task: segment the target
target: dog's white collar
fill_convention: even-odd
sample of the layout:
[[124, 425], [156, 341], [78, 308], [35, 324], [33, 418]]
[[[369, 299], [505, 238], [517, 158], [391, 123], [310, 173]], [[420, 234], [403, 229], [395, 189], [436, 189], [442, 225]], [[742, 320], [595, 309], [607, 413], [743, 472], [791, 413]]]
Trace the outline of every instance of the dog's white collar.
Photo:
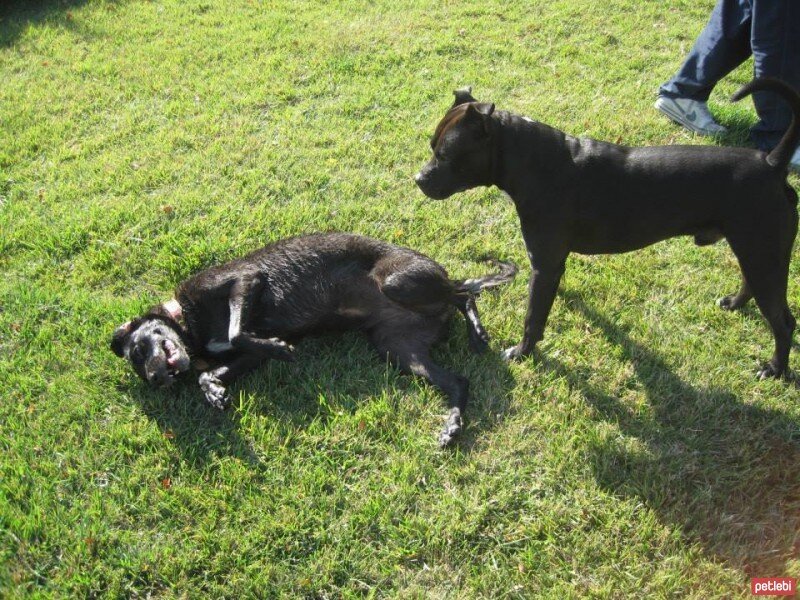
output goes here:
[[177, 300], [173, 298], [166, 302], [161, 305], [163, 309], [167, 312], [170, 317], [177, 322], [181, 322], [183, 316], [183, 312], [182, 308], [180, 304]]

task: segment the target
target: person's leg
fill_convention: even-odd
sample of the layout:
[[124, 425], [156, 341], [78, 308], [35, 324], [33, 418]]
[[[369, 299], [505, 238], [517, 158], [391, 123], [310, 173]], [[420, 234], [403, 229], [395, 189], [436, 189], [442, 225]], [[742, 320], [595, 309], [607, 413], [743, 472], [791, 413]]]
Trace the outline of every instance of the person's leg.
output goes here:
[[718, 0], [707, 24], [697, 39], [691, 51], [674, 77], [660, 87], [655, 107], [679, 125], [702, 135], [716, 135], [726, 133], [726, 128], [716, 122], [709, 110], [706, 102], [716, 83], [750, 56], [751, 7], [752, 0]]
[[673, 77], [659, 88], [659, 96], [669, 98], [685, 98], [703, 102], [707, 100], [716, 83], [747, 59], [751, 53], [750, 41], [751, 37], [751, 0], [719, 0], [711, 13], [709, 21], [699, 36], [679, 71]]
[[[800, 91], [800, 0], [752, 0], [753, 5], [751, 42], [754, 60], [754, 77], [776, 77]], [[760, 92], [753, 95], [754, 104], [760, 120], [751, 130], [751, 139], [760, 149], [768, 151], [774, 148], [788, 128], [792, 114], [789, 106], [774, 94], [767, 92]]]

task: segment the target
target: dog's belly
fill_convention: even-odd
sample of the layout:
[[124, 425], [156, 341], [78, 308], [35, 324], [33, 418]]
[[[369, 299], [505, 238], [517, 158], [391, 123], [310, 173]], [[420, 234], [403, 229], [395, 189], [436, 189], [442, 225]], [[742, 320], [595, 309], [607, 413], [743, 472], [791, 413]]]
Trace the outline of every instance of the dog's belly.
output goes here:
[[672, 182], [649, 186], [634, 180], [625, 192], [605, 189], [605, 193], [596, 192], [601, 188], [594, 186], [594, 192], [585, 191], [575, 205], [574, 217], [567, 226], [571, 249], [584, 254], [619, 253], [636, 250], [673, 237], [688, 235], [693, 235], [706, 244], [722, 237], [722, 225], [719, 206], [724, 203], [724, 194], [698, 195], [682, 190]]
[[690, 233], [682, 229], [661, 230], [657, 231], [653, 229], [644, 230], [626, 226], [625, 224], [613, 224], [607, 227], [600, 227], [582, 228], [572, 237], [571, 250], [584, 254], [599, 254], [622, 253], [640, 249], [672, 237]]
[[593, 255], [594, 254], [613, 254], [624, 253], [640, 249], [656, 243], [668, 238], [662, 237], [657, 238], [615, 239], [580, 240], [574, 244], [571, 250], [581, 254]]
[[606, 254], [623, 253], [640, 249], [670, 238], [687, 235], [694, 235], [698, 244], [703, 245], [715, 242], [722, 237], [721, 231], [711, 223], [696, 223], [686, 220], [660, 220], [656, 217], [653, 222], [641, 222], [637, 220], [580, 222], [574, 227], [569, 250], [584, 254]]

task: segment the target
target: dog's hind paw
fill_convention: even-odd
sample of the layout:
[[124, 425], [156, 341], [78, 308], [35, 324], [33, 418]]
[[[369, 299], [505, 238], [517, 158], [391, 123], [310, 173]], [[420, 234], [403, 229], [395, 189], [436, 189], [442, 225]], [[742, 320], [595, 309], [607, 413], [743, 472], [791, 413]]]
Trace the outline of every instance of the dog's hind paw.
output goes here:
[[457, 409], [453, 409], [448, 417], [444, 427], [439, 436], [439, 442], [440, 448], [450, 447], [460, 435], [462, 430], [462, 421], [460, 411]]
[[223, 410], [227, 408], [231, 401], [226, 389], [218, 378], [209, 372], [205, 372], [200, 375], [198, 382], [204, 394], [206, 402], [218, 409]]

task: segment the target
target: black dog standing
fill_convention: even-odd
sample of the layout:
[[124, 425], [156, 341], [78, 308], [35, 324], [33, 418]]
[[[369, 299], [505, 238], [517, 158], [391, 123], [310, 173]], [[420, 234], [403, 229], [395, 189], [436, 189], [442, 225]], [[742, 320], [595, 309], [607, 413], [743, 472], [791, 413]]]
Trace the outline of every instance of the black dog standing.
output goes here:
[[511, 197], [516, 207], [532, 268], [524, 333], [520, 343], [504, 352], [507, 359], [529, 355], [541, 337], [570, 251], [588, 254], [623, 253], [675, 236], [692, 235], [698, 245], [707, 245], [726, 237], [740, 264], [743, 280], [739, 291], [718, 301], [722, 309], [735, 310], [754, 298], [774, 333], [775, 355], [758, 371], [761, 378], [787, 375], [789, 353], [795, 322], [786, 300], [789, 261], [798, 223], [796, 192], [786, 182], [788, 162], [800, 139], [800, 95], [777, 80], [762, 79], [751, 82], [734, 95], [734, 101], [756, 91], [776, 92], [791, 105], [795, 117], [780, 144], [769, 154], [753, 149], [697, 146], [626, 147], [584, 138], [577, 139], [541, 123], [503, 111], [494, 112], [494, 105], [476, 102], [468, 90], [457, 91], [455, 103], [439, 123], [431, 142], [434, 155], [414, 179], [428, 197], [439, 200], [473, 187], [496, 185]]
[[448, 445], [460, 432], [468, 395], [468, 380], [436, 365], [428, 354], [432, 344], [441, 338], [453, 305], [465, 316], [471, 348], [478, 353], [487, 347], [488, 336], [480, 322], [474, 299], [481, 290], [511, 281], [517, 270], [512, 264], [500, 263], [500, 273], [463, 281], [451, 281], [442, 266], [417, 252], [362, 236], [335, 233], [302, 236], [277, 242], [249, 255], [199, 273], [178, 286], [175, 299], [150, 309], [146, 314], [120, 326], [113, 335], [111, 349], [119, 356], [128, 359], [137, 373], [154, 386], [165, 387], [190, 368], [192, 357], [220, 360], [221, 365], [200, 375], [199, 384], [208, 402], [221, 410], [230, 403], [225, 386], [266, 359], [293, 360], [292, 344], [307, 334], [356, 329], [365, 331], [378, 351], [404, 370], [427, 379], [447, 395], [451, 411], [439, 439], [442, 446]]

